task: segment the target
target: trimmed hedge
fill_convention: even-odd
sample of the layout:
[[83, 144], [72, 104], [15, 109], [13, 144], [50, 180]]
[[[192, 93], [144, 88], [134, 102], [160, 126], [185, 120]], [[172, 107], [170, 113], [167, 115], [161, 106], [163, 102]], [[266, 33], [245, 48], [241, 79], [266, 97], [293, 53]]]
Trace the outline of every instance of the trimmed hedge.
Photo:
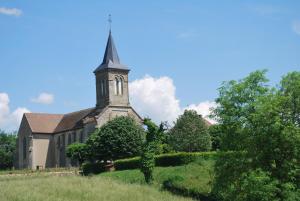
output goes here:
[[135, 157], [133, 158], [132, 158], [116, 160], [114, 163], [115, 170], [123, 170], [136, 169], [140, 167], [140, 157]]
[[89, 175], [94, 174], [98, 174], [105, 171], [105, 168], [103, 163], [95, 163], [85, 162], [87, 163], [83, 163], [81, 167], [82, 169], [82, 174], [86, 176]]
[[[177, 153], [163, 154], [155, 156], [155, 160], [156, 166], [165, 167], [171, 166], [175, 166], [184, 165], [193, 162], [197, 160], [208, 159], [212, 159], [216, 158], [217, 152], [194, 152], [188, 153], [184, 152], [181, 152]], [[133, 158], [117, 160], [114, 162], [114, 166], [116, 170], [120, 170], [137, 169], [140, 167], [140, 157], [135, 157]]]

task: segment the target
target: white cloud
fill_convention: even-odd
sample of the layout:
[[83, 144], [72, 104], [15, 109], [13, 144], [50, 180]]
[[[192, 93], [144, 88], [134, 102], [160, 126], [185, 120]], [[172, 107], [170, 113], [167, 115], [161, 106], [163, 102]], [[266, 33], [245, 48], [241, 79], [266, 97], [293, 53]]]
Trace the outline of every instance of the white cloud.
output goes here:
[[202, 115], [204, 117], [210, 122], [212, 123], [216, 123], [216, 121], [210, 118], [209, 117], [210, 113], [211, 115], [211, 109], [216, 107], [218, 105], [215, 102], [211, 101], [205, 101], [203, 102], [202, 102], [198, 104], [192, 104], [185, 108], [183, 108], [189, 110], [193, 110], [197, 111], [197, 113]]
[[300, 35], [300, 20], [296, 21], [295, 20], [292, 24], [292, 28], [294, 32]]
[[39, 94], [39, 96], [35, 98], [33, 98], [32, 97], [31, 102], [42, 104], [46, 104], [48, 105], [53, 103], [54, 101], [54, 96], [53, 94], [42, 92], [44, 93]]
[[164, 76], [165, 77], [156, 78], [146, 75], [144, 78], [136, 80], [130, 83], [129, 86], [131, 101], [133, 106], [141, 116], [145, 117], [149, 117], [157, 123], [163, 121], [167, 121], [171, 123], [176, 120], [177, 116], [183, 113], [184, 109], [194, 109], [205, 117], [209, 114], [209, 108], [215, 106], [214, 102], [207, 101], [200, 103], [191, 105], [187, 107], [183, 108], [180, 107], [180, 102], [176, 97], [176, 89], [171, 78]]
[[12, 112], [10, 112], [9, 103], [10, 102], [9, 97], [7, 93], [0, 93], [0, 129], [6, 130], [10, 131], [17, 130], [18, 127], [21, 121], [22, 117], [24, 113], [29, 113], [30, 111], [26, 108], [24, 108], [20, 107], [15, 110]]
[[20, 16], [22, 14], [22, 10], [16, 8], [12, 8], [0, 7], [0, 14], [15, 16]]

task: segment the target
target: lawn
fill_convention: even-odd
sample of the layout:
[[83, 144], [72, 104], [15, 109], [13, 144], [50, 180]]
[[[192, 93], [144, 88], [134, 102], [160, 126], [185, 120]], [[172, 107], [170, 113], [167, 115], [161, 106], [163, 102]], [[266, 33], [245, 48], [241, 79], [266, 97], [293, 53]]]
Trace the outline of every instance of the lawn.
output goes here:
[[80, 201], [154, 201], [191, 201], [191, 199], [175, 196], [165, 191], [161, 191], [155, 188], [144, 185], [134, 184], [130, 184], [103, 177], [95, 176], [91, 177], [71, 176], [45, 176], [45, 174], [38, 174], [31, 176], [14, 176], [0, 177], [1, 201]]
[[[153, 186], [159, 189], [161, 189], [163, 182], [170, 179], [174, 182], [176, 186], [187, 189], [187, 190], [197, 192], [205, 196], [209, 195], [211, 191], [211, 184], [213, 177], [213, 168], [214, 160], [202, 160], [200, 161], [194, 162], [187, 165], [182, 166], [170, 167], [156, 167], [154, 171], [154, 181]], [[103, 173], [98, 176], [100, 177], [111, 178], [127, 183], [141, 184], [145, 184], [144, 180], [143, 175], [137, 168], [136, 170], [129, 170], [109, 172]]]

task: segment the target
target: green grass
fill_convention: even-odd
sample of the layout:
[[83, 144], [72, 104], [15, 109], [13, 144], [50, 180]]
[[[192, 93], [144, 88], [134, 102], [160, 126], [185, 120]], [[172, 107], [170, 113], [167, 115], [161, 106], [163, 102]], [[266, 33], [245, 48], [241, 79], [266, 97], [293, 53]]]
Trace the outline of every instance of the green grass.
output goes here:
[[[197, 161], [184, 166], [168, 167], [156, 167], [154, 171], [154, 181], [153, 185], [157, 188], [161, 188], [163, 182], [169, 179], [176, 178], [176, 185], [201, 193], [203, 195], [208, 195], [211, 191], [211, 182], [213, 178], [213, 171], [212, 173], [214, 161], [212, 160], [203, 160], [201, 161]], [[100, 177], [106, 177], [115, 179], [127, 183], [145, 184], [143, 174], [137, 169], [135, 170], [129, 170], [110, 172], [103, 173], [98, 176]]]
[[78, 201], [152, 201], [191, 201], [191, 199], [175, 196], [165, 191], [159, 191], [159, 190], [149, 186], [136, 184], [128, 184], [108, 178], [96, 176], [91, 177], [71, 176], [44, 176], [47, 174], [38, 174], [30, 176], [13, 176], [0, 178], [0, 187], [1, 191], [0, 200], [3, 201]]
[[50, 168], [39, 170], [40, 171], [29, 169], [21, 169], [17, 170], [19, 169], [11, 170], [0, 170], [0, 176], [2, 175], [19, 174], [29, 174], [34, 173], [34, 174], [38, 172], [68, 172], [72, 171], [74, 172], [78, 171], [78, 168], [73, 168], [73, 167], [71, 168]]

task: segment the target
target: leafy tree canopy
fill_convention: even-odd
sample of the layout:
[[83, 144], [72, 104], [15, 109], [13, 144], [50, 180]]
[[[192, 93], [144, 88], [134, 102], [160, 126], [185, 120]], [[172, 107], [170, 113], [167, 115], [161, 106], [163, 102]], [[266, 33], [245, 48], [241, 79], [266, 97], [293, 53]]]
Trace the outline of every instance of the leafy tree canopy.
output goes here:
[[[231, 150], [236, 152], [234, 157], [220, 157], [216, 163], [216, 174], [214, 188], [214, 192], [219, 195], [221, 200], [236, 200], [229, 196], [229, 192], [236, 196], [241, 196], [245, 200], [252, 200], [251, 196], [261, 192], [253, 192], [256, 190], [276, 187], [277, 189], [269, 191], [272, 195], [268, 195], [271, 200], [293, 200], [292, 197], [300, 197], [300, 177], [300, 126], [299, 122], [300, 110], [300, 72], [292, 72], [283, 77], [279, 87], [275, 88], [267, 87], [266, 82], [265, 71], [257, 71], [240, 81], [231, 81], [223, 84], [219, 92], [219, 98], [215, 101], [219, 104], [214, 113], [219, 122], [219, 127], [221, 130], [221, 144], [220, 149], [224, 151]], [[244, 191], [241, 191], [242, 182], [251, 182], [258, 185], [265, 185], [258, 188], [248, 188], [246, 184]], [[258, 180], [261, 174], [267, 180]]]
[[1, 130], [0, 131], [0, 169], [8, 169], [13, 167], [14, 153], [15, 153], [16, 145], [16, 134], [12, 133], [7, 133]]
[[121, 116], [122, 117], [117, 117], [112, 120], [108, 122], [99, 129], [92, 134], [87, 141], [87, 145], [90, 152], [94, 160], [102, 160], [106, 161], [109, 160], [113, 160], [125, 158], [132, 157], [136, 156], [140, 154], [145, 135], [143, 128], [133, 119], [129, 117]]
[[202, 151], [207, 151], [211, 149], [211, 140], [205, 120], [193, 110], [184, 110], [184, 114], [180, 115], [176, 122], [174, 126], [169, 133], [170, 137], [169, 138], [171, 146], [173, 147], [175, 151], [193, 152]]
[[86, 144], [82, 143], [74, 143], [69, 145], [68, 145], [66, 153], [67, 156], [73, 160], [78, 161], [80, 165], [81, 164], [88, 158], [89, 158], [89, 153], [87, 148], [88, 148]]

